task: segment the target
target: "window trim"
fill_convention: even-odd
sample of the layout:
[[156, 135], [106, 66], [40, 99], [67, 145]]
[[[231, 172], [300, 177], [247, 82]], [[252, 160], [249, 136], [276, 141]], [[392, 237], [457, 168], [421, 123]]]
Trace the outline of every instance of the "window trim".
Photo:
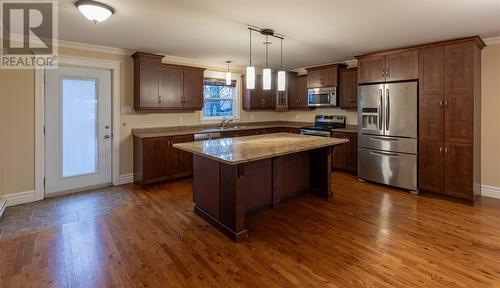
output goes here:
[[[233, 111], [235, 112], [232, 117], [224, 116], [220, 116], [204, 117], [203, 112], [203, 108], [200, 112], [200, 122], [208, 123], [213, 122], [219, 122], [224, 119], [239, 120], [241, 115], [240, 111], [241, 109], [240, 105], [241, 97], [241, 74], [232, 73], [232, 78], [235, 83], [235, 94], [233, 100]], [[225, 79], [225, 72], [213, 71], [204, 71], [204, 79]], [[205, 98], [203, 95], [203, 103], [205, 102]]]

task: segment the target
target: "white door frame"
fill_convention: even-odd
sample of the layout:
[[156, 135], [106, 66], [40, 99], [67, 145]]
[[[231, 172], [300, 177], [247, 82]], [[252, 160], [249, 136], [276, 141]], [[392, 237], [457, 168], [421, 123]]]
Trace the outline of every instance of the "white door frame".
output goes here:
[[[113, 185], [120, 185], [120, 179], [120, 109], [121, 61], [62, 55], [59, 55], [58, 61], [59, 65], [106, 69], [112, 71], [112, 131], [113, 135], [112, 140], [112, 181]], [[35, 201], [44, 199], [45, 193], [44, 184], [45, 170], [45, 158], [44, 160], [45, 148], [44, 132], [45, 118], [45, 82], [43, 69], [36, 69], [35, 72]]]

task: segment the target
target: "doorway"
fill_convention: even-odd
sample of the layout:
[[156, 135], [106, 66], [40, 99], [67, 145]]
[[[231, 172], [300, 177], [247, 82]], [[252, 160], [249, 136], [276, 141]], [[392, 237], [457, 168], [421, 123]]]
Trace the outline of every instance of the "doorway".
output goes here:
[[68, 66], [61, 66], [56, 70], [46, 70], [45, 81], [45, 195], [50, 196], [89, 189], [112, 184], [112, 89], [111, 70]]

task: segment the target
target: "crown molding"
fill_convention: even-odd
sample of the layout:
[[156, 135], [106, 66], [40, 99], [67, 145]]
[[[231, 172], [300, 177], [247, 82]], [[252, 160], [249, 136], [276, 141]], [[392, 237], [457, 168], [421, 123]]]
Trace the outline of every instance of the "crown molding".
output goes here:
[[112, 47], [96, 45], [79, 42], [68, 41], [64, 40], [57, 40], [57, 43], [58, 47], [74, 49], [90, 51], [105, 53], [111, 54], [124, 55], [130, 55], [135, 51], [131, 50]]
[[500, 44], [500, 36], [498, 36], [494, 37], [484, 38], [483, 40], [487, 46], [488, 45]]

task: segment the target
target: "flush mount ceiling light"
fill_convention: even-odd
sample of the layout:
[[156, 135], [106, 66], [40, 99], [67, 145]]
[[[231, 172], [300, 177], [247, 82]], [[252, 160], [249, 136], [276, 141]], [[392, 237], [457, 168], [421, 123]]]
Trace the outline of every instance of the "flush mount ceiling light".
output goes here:
[[102, 22], [108, 19], [114, 13], [114, 9], [110, 6], [103, 3], [98, 2], [90, 0], [80, 0], [75, 3], [75, 5], [78, 9], [86, 18], [94, 23]]

